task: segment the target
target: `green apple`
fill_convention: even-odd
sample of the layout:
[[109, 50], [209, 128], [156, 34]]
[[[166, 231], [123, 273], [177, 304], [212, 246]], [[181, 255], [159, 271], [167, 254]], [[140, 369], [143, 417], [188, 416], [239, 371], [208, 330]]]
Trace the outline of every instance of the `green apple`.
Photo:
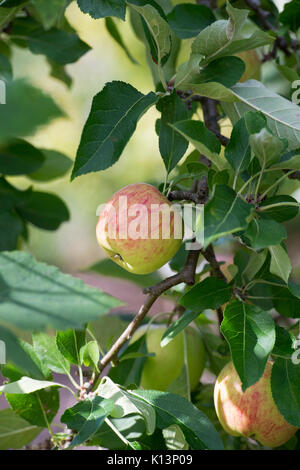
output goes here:
[[102, 209], [98, 220], [96, 232], [98, 242], [112, 260], [130, 272], [138, 274], [147, 274], [153, 272], [168, 262], [175, 254], [181, 245], [183, 233], [183, 222], [180, 212], [154, 186], [144, 183], [138, 183], [127, 186], [115, 193]]
[[240, 79], [239, 82], [244, 82], [250, 79], [260, 80], [261, 76], [261, 62], [257, 53], [255, 49], [252, 50], [240, 52], [236, 54], [236, 56], [243, 60], [245, 64], [246, 68], [244, 73]]
[[[161, 348], [160, 341], [167, 327], [159, 325], [151, 325], [148, 330], [145, 324], [135, 332], [130, 342], [138, 340], [146, 331], [146, 344], [148, 353], [155, 353], [155, 356], [148, 357], [145, 362], [142, 373], [140, 386], [145, 389], [149, 389], [165, 391], [169, 386], [180, 374], [184, 365], [184, 342], [183, 333], [178, 334], [170, 343]], [[203, 343], [198, 332], [193, 328], [189, 326], [185, 330], [187, 349], [187, 353], [189, 377], [191, 391], [197, 387], [205, 365], [205, 351]]]
[[219, 420], [226, 432], [234, 436], [254, 437], [259, 442], [263, 445], [269, 447], [276, 447], [285, 443], [295, 434], [298, 429], [288, 423], [280, 413], [272, 397], [270, 378], [271, 378], [272, 362], [268, 361], [264, 374], [257, 383], [248, 388], [243, 393], [241, 382], [232, 362], [228, 363], [220, 373], [215, 384], [214, 395], [215, 407]]

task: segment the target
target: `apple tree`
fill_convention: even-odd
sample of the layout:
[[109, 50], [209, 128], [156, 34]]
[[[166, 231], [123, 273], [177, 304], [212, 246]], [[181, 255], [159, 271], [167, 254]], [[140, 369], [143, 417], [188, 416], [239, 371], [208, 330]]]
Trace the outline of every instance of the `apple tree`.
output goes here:
[[[14, 75], [11, 57], [17, 47], [46, 57], [50, 74], [70, 88], [71, 79], [65, 66], [77, 61], [91, 49], [68, 22], [65, 12], [71, 0], [2, 0], [0, 6], [0, 346], [5, 348], [0, 391], [7, 404], [0, 412], [0, 450], [26, 447], [46, 429], [49, 437], [38, 445], [55, 450], [83, 446], [114, 450], [129, 449], [138, 450], [300, 449], [300, 284], [287, 248], [290, 222], [298, 216], [299, 204], [294, 193], [300, 182], [300, 1], [292, 0], [280, 10], [274, 1], [245, 0], [226, 2], [222, 0], [76, 0], [80, 11], [98, 21], [132, 62], [133, 55], [120, 31], [120, 23], [126, 21], [144, 48], [148, 66], [142, 73], [152, 75], [153, 87], [143, 94], [132, 82], [112, 80], [94, 96], [74, 161], [60, 152], [34, 146], [29, 141], [39, 128], [65, 113], [47, 92]], [[119, 252], [110, 239], [97, 238], [109, 256], [89, 268], [94, 272], [131, 281], [143, 289], [144, 301], [135, 315], [112, 315], [110, 310], [121, 305], [117, 292], [112, 296], [36, 259], [22, 247], [30, 225], [52, 232], [69, 220], [69, 208], [60, 196], [35, 187], [70, 173], [69, 184], [93, 172], [108, 172], [119, 160], [141, 117], [151, 108], [157, 109], [156, 140], [165, 169], [160, 180], [142, 189], [150, 204], [156, 198], [178, 205], [202, 206], [205, 215], [202, 245], [188, 249], [195, 240], [186, 238], [167, 245], [166, 240], [132, 240]], [[171, 300], [174, 310], [151, 316], [151, 307], [162, 295]], [[62, 390], [70, 396], [73, 404], [58, 415]], [[28, 182], [23, 190], [15, 182], [18, 175]], [[142, 202], [137, 190], [132, 200]], [[168, 262], [168, 270], [155, 269]]]

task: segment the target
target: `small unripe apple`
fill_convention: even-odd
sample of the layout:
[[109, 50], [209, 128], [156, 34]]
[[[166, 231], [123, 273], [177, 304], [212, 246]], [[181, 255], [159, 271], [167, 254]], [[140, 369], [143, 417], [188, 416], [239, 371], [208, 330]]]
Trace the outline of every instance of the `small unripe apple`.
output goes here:
[[112, 260], [130, 272], [138, 274], [147, 274], [153, 272], [168, 262], [175, 254], [181, 245], [183, 233], [183, 224], [180, 212], [154, 186], [144, 183], [138, 183], [127, 186], [115, 193], [102, 209], [97, 225], [96, 233], [98, 242]]
[[285, 443], [295, 434], [298, 429], [287, 422], [279, 411], [272, 397], [270, 378], [271, 378], [272, 362], [268, 361], [265, 371], [263, 375], [258, 382], [248, 388], [243, 393], [241, 382], [232, 362], [228, 363], [220, 373], [215, 384], [214, 395], [215, 407], [219, 420], [226, 432], [234, 436], [252, 437], [265, 446], [270, 447], [276, 447]]
[[260, 80], [261, 76], [261, 62], [257, 53], [255, 49], [252, 50], [240, 52], [236, 54], [236, 56], [243, 60], [246, 66], [245, 71], [239, 81], [240, 82], [244, 82], [250, 79]]
[[[132, 337], [131, 342], [138, 340], [146, 331], [146, 344], [148, 353], [155, 353], [155, 356], [146, 357], [142, 373], [140, 386], [146, 389], [165, 391], [168, 387], [180, 374], [184, 365], [184, 342], [183, 333], [179, 333], [174, 339], [165, 346], [161, 347], [160, 342], [167, 327], [159, 325], [151, 325], [147, 331], [147, 324], [138, 329]], [[199, 333], [193, 327], [188, 327], [184, 330], [186, 337], [187, 353], [190, 387], [192, 391], [197, 387], [205, 365], [205, 349]]]

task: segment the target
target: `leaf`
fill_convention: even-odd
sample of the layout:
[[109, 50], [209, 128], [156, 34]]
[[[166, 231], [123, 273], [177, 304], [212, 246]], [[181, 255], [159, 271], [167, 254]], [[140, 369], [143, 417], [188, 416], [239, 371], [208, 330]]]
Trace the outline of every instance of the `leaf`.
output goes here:
[[21, 7], [7, 8], [2, 7], [2, 5], [0, 5], [0, 27], [2, 27], [8, 24], [15, 16], [18, 11]]
[[255, 285], [249, 289], [247, 298], [254, 304], [265, 310], [270, 310], [272, 307], [282, 315], [289, 318], [300, 318], [300, 300], [286, 284], [279, 278], [273, 275], [264, 275], [264, 279], [257, 279]]
[[249, 138], [250, 145], [253, 151], [258, 158], [262, 167], [265, 168], [279, 161], [280, 157], [284, 150], [285, 146], [281, 139], [271, 134], [267, 129], [264, 128], [258, 133], [250, 135], [250, 140]]
[[88, 286], [78, 279], [62, 273], [55, 267], [38, 262], [28, 253], [22, 252], [2, 252], [0, 256], [0, 319], [6, 324], [14, 325], [24, 330], [40, 330], [49, 327], [65, 330], [71, 328], [80, 329], [86, 323], [93, 320], [106, 313], [112, 308], [121, 305], [119, 301], [97, 289]]
[[[8, 365], [12, 365], [17, 368], [22, 375], [28, 375], [34, 378], [39, 379], [43, 379], [43, 373], [41, 369], [40, 365], [36, 359], [36, 354], [31, 350], [31, 346], [20, 339], [14, 333], [0, 325], [0, 339], [5, 342], [6, 357], [6, 361]], [[5, 375], [4, 373], [1, 375]]]
[[155, 50], [155, 55], [154, 59], [157, 58], [157, 62], [160, 66], [164, 64], [170, 55], [172, 43], [171, 38], [172, 33], [170, 28], [167, 22], [159, 13], [157, 9], [153, 6], [149, 4], [139, 6], [131, 2], [127, 2], [132, 9], [137, 12], [141, 15], [149, 31], [154, 42]]
[[88, 13], [92, 18], [96, 19], [105, 17], [110, 16], [115, 16], [124, 20], [125, 20], [126, 4], [125, 0], [77, 0], [78, 5], [83, 13]]
[[184, 364], [179, 375], [169, 384], [166, 391], [183, 397], [188, 400], [190, 400], [190, 395], [189, 374], [187, 364]]
[[58, 331], [56, 335], [56, 344], [58, 348], [61, 353], [70, 363], [75, 364], [80, 366], [82, 362], [80, 359], [80, 352], [81, 348], [85, 345], [85, 330], [68, 330], [63, 332]]
[[292, 0], [284, 5], [284, 8], [279, 17], [280, 21], [290, 29], [296, 33], [298, 29], [300, 26], [300, 1], [298, 0]]
[[68, 221], [70, 216], [68, 208], [60, 198], [54, 194], [42, 192], [33, 192], [23, 201], [19, 202], [17, 206], [18, 210], [25, 220], [38, 227], [47, 230], [55, 230], [60, 226], [62, 222]]
[[214, 277], [210, 277], [197, 284], [188, 291], [180, 300], [180, 304], [199, 313], [206, 309], [216, 309], [226, 303], [230, 298], [232, 294], [232, 288], [224, 282]]
[[224, 167], [224, 163], [219, 155], [221, 145], [219, 141], [215, 135], [205, 127], [204, 123], [200, 121], [184, 120], [171, 125], [171, 126], [186, 139], [191, 142], [194, 147], [201, 153], [211, 160], [214, 165], [220, 170]]
[[19, 175], [31, 173], [41, 167], [45, 159], [45, 158], [41, 152], [33, 146], [24, 140], [20, 139], [10, 139], [0, 143], [0, 172], [5, 175]]
[[271, 316], [267, 313], [254, 306], [235, 300], [226, 307], [224, 314], [224, 318], [221, 325], [221, 330], [230, 347], [233, 362], [236, 370], [241, 380], [244, 392], [249, 387], [257, 382], [263, 374], [269, 356], [275, 344], [275, 325]]
[[0, 386], [0, 394], [4, 393], [7, 394], [29, 394], [34, 392], [40, 390], [50, 387], [65, 387], [65, 385], [54, 382], [37, 380], [27, 377], [22, 377], [20, 380]]
[[163, 347], [167, 345], [174, 338], [196, 318], [199, 316], [199, 311], [198, 308], [196, 312], [192, 311], [188, 311], [184, 313], [181, 317], [171, 324], [164, 333], [161, 340], [161, 347]]
[[144, 95], [128, 84], [121, 82], [114, 81], [105, 85], [104, 89], [94, 97], [90, 114], [84, 127], [73, 170], [72, 179], [77, 176], [95, 171], [103, 170], [113, 165], [119, 158], [126, 144], [136, 128], [137, 122], [147, 109], [155, 103], [157, 99], [156, 95], [152, 91], [148, 95]]
[[41, 361], [52, 371], [59, 374], [69, 374], [70, 370], [70, 366], [69, 362], [62, 354], [58, 348], [56, 342], [55, 337], [49, 335], [45, 333], [36, 333], [32, 335], [34, 351], [38, 356]]
[[182, 4], [176, 5], [174, 9], [167, 15], [168, 22], [171, 27], [175, 33], [180, 39], [184, 39], [189, 38], [196, 36], [205, 28], [215, 21], [215, 17], [211, 10], [207, 6], [203, 5], [196, 5], [187, 3], [189, 4]]
[[289, 423], [300, 428], [300, 396], [299, 392], [300, 384], [300, 375], [299, 364], [295, 364], [289, 359], [277, 358], [272, 368], [271, 377], [271, 386], [273, 398], [280, 412]]
[[59, 408], [59, 391], [55, 388], [52, 387], [48, 390], [40, 390], [34, 393], [18, 394], [12, 394], [6, 393], [5, 397], [13, 410], [20, 416], [31, 424], [37, 426], [48, 428], [48, 426], [56, 415]]
[[[1, 54], [0, 55], [0, 79], [5, 81], [9, 81], [12, 80], [12, 67], [9, 60], [5, 55]], [[0, 12], [1, 14], [1, 10]]]
[[142, 337], [127, 346], [125, 350], [120, 354], [118, 358], [119, 364], [116, 366], [111, 368], [109, 372], [109, 378], [115, 382], [120, 383], [124, 386], [127, 386], [133, 383], [137, 385], [140, 384], [142, 372], [145, 361], [147, 357], [147, 350], [145, 336], [143, 335]]
[[36, 10], [41, 18], [43, 25], [46, 30], [58, 24], [60, 20], [61, 16], [63, 16], [66, 8], [71, 1], [72, 0], [51, 0], [51, 2], [46, 2], [43, 0], [32, 0]]
[[265, 217], [271, 218], [280, 223], [293, 218], [297, 216], [299, 209], [296, 205], [297, 201], [293, 197], [286, 195], [279, 195], [268, 198], [264, 201], [261, 202], [260, 205], [262, 207], [280, 203], [281, 204], [285, 202], [290, 203], [294, 203], [295, 206], [287, 205], [285, 206], [284, 204], [277, 207], [272, 207], [264, 211]]
[[287, 238], [287, 234], [285, 228], [277, 222], [273, 220], [268, 217], [258, 217], [252, 219], [247, 228], [245, 232], [245, 237], [249, 240], [251, 245], [255, 250], [259, 250], [270, 246], [271, 245], [279, 244], [283, 239]]
[[213, 426], [203, 413], [199, 410], [190, 402], [184, 398], [174, 394], [157, 391], [149, 391], [136, 390], [130, 391], [130, 395], [137, 398], [154, 407], [156, 412], [157, 428], [164, 429], [174, 424], [178, 425], [181, 429], [191, 449], [210, 449], [219, 450], [223, 449], [223, 444], [218, 434], [215, 430]]
[[204, 218], [205, 226], [205, 240], [204, 247], [206, 247], [215, 240], [223, 236], [237, 232], [243, 229], [247, 226], [247, 219], [251, 212], [253, 206], [248, 204], [235, 193], [232, 189], [225, 185], [217, 185], [212, 198], [205, 206]]
[[[245, 66], [242, 60], [237, 57], [234, 56], [230, 57], [221, 57], [211, 62], [201, 70], [192, 62], [190, 66], [191, 68], [189, 74], [185, 79], [181, 78], [181, 82], [180, 89], [187, 91], [191, 91], [196, 94], [207, 97], [224, 101], [236, 101], [236, 97], [234, 96], [229, 88], [239, 80], [245, 71]], [[222, 74], [220, 74], [220, 70], [222, 70]]]
[[147, 287], [157, 283], [162, 279], [157, 272], [145, 275], [140, 275], [133, 274], [125, 270], [109, 259], [103, 259], [95, 264], [88, 268], [87, 267], [87, 271], [91, 271], [110, 277], [122, 279], [127, 280], [133, 282], [138, 285], [143, 287]]
[[235, 122], [249, 110], [261, 111], [266, 116], [268, 126], [274, 135], [287, 139], [289, 145], [288, 150], [298, 149], [300, 145], [300, 131], [299, 106], [278, 95], [264, 86], [263, 84], [255, 80], [249, 80], [246, 82], [237, 84], [230, 88], [235, 95], [241, 101], [230, 104], [224, 103], [223, 108], [233, 122]]
[[294, 350], [293, 346], [294, 340], [295, 339], [287, 330], [280, 326], [276, 325], [276, 339], [274, 347], [272, 351], [272, 355], [276, 355], [281, 356], [286, 356], [287, 359], [291, 359], [291, 357], [295, 351]]
[[219, 57], [233, 55], [238, 52], [248, 50], [254, 49], [261, 46], [272, 43], [274, 39], [270, 36], [259, 29], [255, 30], [252, 35], [247, 37], [242, 34], [242, 29], [247, 19], [249, 11], [244, 9], [234, 8], [228, 2], [226, 9], [229, 16], [229, 20], [220, 20], [216, 21], [199, 33], [192, 45], [192, 53], [201, 54], [205, 56], [205, 62], [208, 62]]
[[42, 428], [30, 425], [29, 423], [17, 415], [10, 409], [5, 409], [0, 411], [0, 450], [16, 449], [20, 449], [24, 446], [28, 444], [42, 431]]
[[282, 160], [272, 165], [272, 168], [285, 169], [291, 169], [300, 170], [300, 155], [293, 155], [290, 159], [286, 160]]
[[270, 272], [284, 280], [287, 284], [291, 271], [292, 271], [292, 267], [290, 259], [285, 249], [280, 245], [270, 246], [269, 249], [271, 256]]
[[39, 89], [34, 87], [23, 80], [19, 79], [6, 84], [6, 104], [0, 106], [0, 119], [1, 123], [0, 132], [0, 138], [7, 138], [7, 136], [15, 136], [19, 137], [23, 136], [32, 135], [40, 126], [48, 124], [53, 118], [61, 117], [63, 113], [50, 96], [47, 95]]
[[30, 179], [40, 182], [48, 182], [61, 177], [65, 175], [71, 167], [73, 162], [70, 158], [60, 152], [54, 150], [46, 149], [38, 149], [44, 155], [44, 161], [42, 165], [38, 170], [33, 172], [28, 175]]
[[107, 417], [114, 408], [114, 404], [113, 400], [108, 400], [101, 397], [96, 397], [93, 399], [87, 399], [66, 410], [61, 418], [61, 422], [67, 424], [68, 428], [74, 430], [74, 429], [79, 432], [72, 441], [68, 449], [71, 449], [82, 444], [92, 437], [95, 432], [101, 427]]
[[241, 118], [234, 126], [231, 134], [230, 139], [225, 149], [224, 153], [227, 160], [235, 171], [235, 177], [248, 168], [251, 158], [251, 150], [249, 144], [249, 135], [244, 118]]
[[263, 265], [266, 259], [267, 255], [267, 250], [263, 250], [262, 252], [258, 253], [254, 252], [250, 254], [249, 260], [245, 268], [242, 273], [242, 276], [246, 283], [252, 280], [259, 271]]
[[79, 38], [78, 34], [52, 28], [47, 31], [40, 28], [32, 31], [27, 35], [26, 40], [30, 51], [35, 54], [42, 54], [61, 65], [69, 64], [75, 62], [91, 49], [90, 47]]
[[29, 0], [2, 0], [1, 3], [0, 8], [4, 7], [5, 8], [9, 8], [18, 6], [23, 4], [27, 2]]
[[169, 173], [175, 167], [186, 151], [188, 146], [186, 139], [168, 125], [175, 122], [187, 119], [188, 116], [186, 107], [183, 101], [177, 95], [175, 90], [171, 95], [161, 98], [158, 103], [157, 108], [161, 113], [159, 132], [159, 149], [164, 162], [167, 173]]
[[98, 343], [95, 341], [90, 341], [80, 348], [80, 362], [84, 364], [87, 367], [92, 367], [93, 369], [98, 370], [98, 364], [100, 357], [100, 353]]
[[20, 235], [22, 235], [24, 231], [24, 224], [22, 220], [15, 211], [11, 210], [12, 211], [0, 212], [0, 251], [9, 251], [17, 249], [17, 245]]
[[124, 42], [122, 37], [118, 29], [116, 24], [112, 18], [108, 17], [106, 18], [105, 19], [105, 24], [106, 28], [110, 35], [120, 46], [124, 51], [129, 59], [132, 63], [137, 64], [137, 62], [133, 57], [128, 48]]
[[188, 445], [185, 439], [183, 432], [182, 432], [180, 427], [176, 425], [172, 425], [167, 428], [163, 430], [162, 429], [163, 436], [166, 442], [166, 447], [171, 450], [188, 450]]

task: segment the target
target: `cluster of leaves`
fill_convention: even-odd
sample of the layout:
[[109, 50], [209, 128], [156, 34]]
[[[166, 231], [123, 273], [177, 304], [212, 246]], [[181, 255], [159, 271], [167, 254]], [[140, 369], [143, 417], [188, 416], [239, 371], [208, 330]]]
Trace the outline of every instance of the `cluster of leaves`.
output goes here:
[[[291, 173], [300, 169], [300, 140], [299, 107], [255, 80], [239, 83], [246, 67], [236, 53], [263, 47], [272, 48], [276, 36], [258, 28], [260, 19], [255, 12], [249, 21], [249, 11], [238, 5], [222, 5], [216, 12], [204, 5], [184, 4], [173, 7], [168, 0], [77, 0], [79, 8], [95, 19], [104, 18], [108, 32], [134, 61], [118, 29], [118, 20], [125, 20], [126, 9], [135, 34], [144, 43], [155, 89], [145, 95], [129, 84], [118, 81], [109, 82], [94, 98], [89, 116], [84, 127], [71, 178], [106, 169], [118, 161], [140, 118], [153, 105], [161, 115], [155, 125], [161, 155], [166, 171], [165, 192], [190, 188], [192, 180], [206, 177], [209, 190], [209, 200], [205, 207], [204, 249], [228, 236], [237, 246], [228, 283], [214, 276], [205, 277], [212, 267], [206, 265], [197, 275], [197, 282], [193, 287], [179, 286], [169, 293], [186, 312], [169, 326], [161, 341], [165, 346], [193, 321], [200, 330], [207, 352], [207, 368], [216, 375], [231, 358], [245, 390], [261, 378], [270, 355], [274, 361], [271, 384], [275, 404], [289, 423], [300, 428], [300, 366], [291, 360], [296, 342], [295, 321], [289, 331], [275, 324], [275, 312], [289, 319], [300, 319], [300, 286], [293, 281], [291, 264], [285, 245], [287, 235], [283, 223], [296, 217], [300, 205], [289, 195], [281, 194], [281, 185]], [[220, 449], [223, 444], [211, 421], [218, 427], [213, 409], [211, 387], [202, 385], [189, 397], [186, 371], [182, 369], [167, 393], [139, 390], [142, 367], [148, 355], [144, 336], [120, 350], [117, 364], [100, 383], [84, 385], [82, 365], [87, 366], [91, 384], [97, 374], [99, 358], [108, 350], [113, 338], [103, 339], [108, 329], [107, 320], [100, 328], [99, 336], [87, 338], [91, 333], [87, 325], [119, 304], [116, 300], [49, 266], [36, 262], [30, 255], [20, 252], [3, 252], [0, 256], [0, 321], [0, 336], [7, 344], [7, 365], [2, 367], [2, 374], [11, 381], [0, 388], [12, 408], [0, 412], [0, 448], [20, 447], [33, 439], [43, 428], [49, 428], [54, 445], [72, 448], [84, 443], [114, 449], [163, 449], [167, 448]], [[0, 75], [7, 83], [7, 102], [1, 123], [0, 172], [6, 176], [24, 175], [41, 182], [59, 176], [69, 169], [69, 161], [57, 152], [35, 148], [23, 138], [62, 113], [49, 97], [20, 80], [13, 81], [9, 61], [10, 48], [13, 44], [46, 56], [54, 76], [70, 84], [64, 65], [75, 61], [89, 50], [63, 16], [69, 1], [58, 0], [46, 6], [39, 0], [22, 1], [4, 0], [0, 6], [0, 24], [5, 43], [0, 56]], [[44, 229], [54, 229], [69, 216], [67, 210], [57, 196], [15, 188], [3, 177], [0, 181], [0, 223], [8, 229], [9, 240], [0, 231], [0, 249], [14, 249], [26, 220]], [[234, 127], [228, 144], [224, 150], [218, 135], [207, 128], [201, 117], [202, 98], [218, 100], [219, 111], [230, 119]], [[292, 0], [280, 16], [273, 3], [268, 1], [271, 23], [289, 42], [300, 28], [293, 10], [299, 7], [299, 0]], [[59, 406], [59, 386], [79, 395], [79, 403], [65, 411], [61, 420], [72, 433], [52, 433], [51, 425]], [[298, 79], [299, 59], [294, 53], [275, 65], [287, 79]], [[210, 321], [203, 312], [219, 309], [226, 304], [221, 329], [224, 339], [212, 333]], [[128, 277], [126, 273], [106, 260], [91, 267], [94, 271], [117, 277]], [[35, 332], [31, 344], [17, 338], [12, 328], [37, 331], [48, 329], [58, 330], [56, 336]], [[187, 257], [183, 247], [169, 264], [174, 271], [180, 271]], [[178, 54], [184, 41], [190, 46], [189, 60], [177, 66]], [[130, 279], [144, 286], [156, 281], [157, 274]], [[68, 375], [72, 388], [53, 380], [52, 373]], [[80, 383], [76, 383], [70, 372], [70, 365], [78, 367]], [[222, 436], [226, 447], [238, 445], [237, 440]], [[24, 118], [31, 106], [37, 106], [30, 119]], [[120, 320], [113, 333], [124, 329], [124, 321]], [[186, 156], [189, 143], [195, 150]], [[199, 162], [202, 155], [210, 165]]]

